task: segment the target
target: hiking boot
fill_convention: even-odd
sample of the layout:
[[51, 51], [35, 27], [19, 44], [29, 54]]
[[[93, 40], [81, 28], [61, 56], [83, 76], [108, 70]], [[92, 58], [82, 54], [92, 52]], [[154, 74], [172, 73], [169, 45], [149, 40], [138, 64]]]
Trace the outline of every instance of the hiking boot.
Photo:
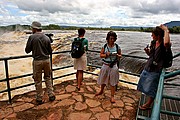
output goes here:
[[55, 96], [51, 96], [50, 98], [49, 96], [49, 101], [54, 101], [56, 97]]
[[44, 103], [42, 100], [36, 100], [36, 102], [39, 106], [40, 105]]

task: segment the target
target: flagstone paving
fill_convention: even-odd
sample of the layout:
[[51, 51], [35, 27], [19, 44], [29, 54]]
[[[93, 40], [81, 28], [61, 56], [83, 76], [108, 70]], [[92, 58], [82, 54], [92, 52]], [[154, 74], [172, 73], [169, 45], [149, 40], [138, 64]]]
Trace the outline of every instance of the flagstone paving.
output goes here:
[[38, 106], [35, 101], [35, 90], [21, 95], [16, 95], [12, 100], [12, 104], [8, 104], [8, 102], [4, 101], [0, 102], [0, 120], [135, 120], [138, 103], [140, 97], [140, 93], [136, 90], [125, 88], [127, 87], [118, 86], [118, 90], [116, 91], [115, 96], [116, 103], [110, 103], [110, 91], [107, 87], [102, 95], [95, 97], [95, 93], [99, 91], [100, 87], [96, 84], [96, 80], [89, 78], [84, 78], [83, 84], [79, 92], [76, 88], [76, 80], [66, 81], [60, 84], [54, 86], [54, 90], [56, 95], [56, 100], [52, 102], [49, 101], [46, 91], [43, 99], [45, 103]]

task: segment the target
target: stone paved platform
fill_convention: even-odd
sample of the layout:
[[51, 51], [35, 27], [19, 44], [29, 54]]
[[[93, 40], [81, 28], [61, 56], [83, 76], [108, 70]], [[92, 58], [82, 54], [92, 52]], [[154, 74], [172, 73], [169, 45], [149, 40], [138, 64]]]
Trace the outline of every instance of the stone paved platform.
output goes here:
[[12, 104], [7, 104], [7, 101], [0, 102], [0, 120], [135, 120], [138, 103], [140, 97], [140, 93], [138, 91], [124, 87], [119, 86], [118, 92], [116, 90], [115, 97], [116, 103], [111, 104], [110, 99], [110, 90], [106, 87], [104, 94], [96, 97], [93, 95], [100, 90], [100, 87], [96, 84], [96, 80], [89, 78], [84, 78], [83, 84], [81, 89], [79, 92], [76, 88], [76, 80], [66, 81], [60, 84], [54, 86], [56, 96], [56, 100], [52, 102], [49, 102], [46, 92], [43, 99], [45, 103], [41, 105], [37, 105], [35, 101], [35, 90], [21, 95], [16, 95], [12, 100]]

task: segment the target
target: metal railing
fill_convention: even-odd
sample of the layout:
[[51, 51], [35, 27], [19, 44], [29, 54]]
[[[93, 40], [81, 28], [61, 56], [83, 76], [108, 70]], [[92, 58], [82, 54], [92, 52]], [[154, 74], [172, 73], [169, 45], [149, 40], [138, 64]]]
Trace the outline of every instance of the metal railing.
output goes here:
[[[161, 110], [162, 99], [165, 98], [176, 100], [179, 100], [180, 102], [180, 97], [170, 96], [168, 96], [163, 94], [164, 84], [164, 79], [167, 78], [173, 77], [177, 75], [180, 75], [180, 70], [179, 70], [165, 74], [165, 70], [164, 68], [161, 74], [159, 82], [158, 87], [157, 93], [155, 98], [153, 107], [151, 116], [150, 120], [159, 120], [160, 118], [160, 113], [171, 115], [176, 116], [180, 116], [180, 113], [174, 112], [169, 111]], [[180, 85], [175, 84], [178, 86], [180, 86]]]
[[[12, 99], [11, 91], [15, 90], [29, 86], [34, 85], [34, 83], [31, 83], [27, 84], [12, 88], [10, 84], [10, 81], [15, 79], [22, 78], [34, 75], [32, 73], [26, 74], [21, 75], [12, 77], [9, 76], [9, 66], [8, 61], [11, 60], [27, 58], [31, 58], [33, 56], [31, 55], [24, 55], [20, 56], [16, 56], [0, 58], [0, 61], [4, 61], [5, 74], [5, 78], [4, 79], [0, 79], [0, 82], [6, 82], [7, 89], [0, 91], [0, 93], [2, 93], [7, 92], [8, 94], [8, 99], [10, 104]], [[56, 79], [62, 78], [68, 76], [75, 74], [75, 72], [66, 74], [61, 76], [53, 77], [53, 73], [54, 71], [63, 69], [73, 67], [73, 65], [68, 65], [70, 66], [66, 66], [53, 69], [54, 68], [52, 68], [52, 72], [51, 76], [52, 78], [52, 82]], [[53, 52], [53, 53], [50, 58], [51, 62], [51, 65], [52, 63], [52, 55], [57, 54], [68, 53], [71, 51], [62, 51], [60, 52]], [[119, 71], [119, 72], [128, 74], [130, 75], [139, 76], [139, 74], [132, 73], [123, 71]], [[123, 56], [127, 57], [131, 57], [135, 58], [134, 57], [142, 59], [148, 59], [146, 58], [136, 56], [124, 55]], [[122, 82], [134, 85], [138, 85], [135, 83], [128, 82], [124, 80], [119, 80]], [[95, 68], [99, 68], [102, 66], [91, 65], [93, 64], [88, 64], [88, 66], [97, 67]], [[101, 51], [96, 51], [90, 50], [87, 52], [94, 52], [98, 53]], [[88, 72], [84, 72], [88, 74], [92, 74], [94, 73]], [[44, 80], [43, 82], [45, 82]], [[51, 66], [52, 67], [52, 64]]]
[[[179, 100], [180, 98], [177, 97], [175, 98], [173, 96], [169, 96], [163, 95], [163, 93], [164, 79], [167, 78], [175, 76], [180, 74], [180, 70], [176, 71], [172, 73], [165, 74], [165, 70], [163, 70], [163, 71], [160, 78], [159, 82], [158, 91], [155, 100], [150, 120], [155, 120], [159, 119], [160, 113], [170, 114], [172, 115], [176, 115], [180, 116], [180, 114], [178, 113], [173, 113], [166, 111], [162, 111], [161, 108], [161, 101], [163, 97], [167, 97], [171, 99], [178, 99]], [[1, 79], [0, 82], [6, 82], [7, 86], [7, 89], [0, 91], [0, 93], [8, 92], [8, 95], [9, 103], [13, 102], [11, 100], [11, 91], [14, 90], [25, 87], [30, 86], [35, 84], [33, 83], [27, 84], [13, 88], [10, 87], [10, 81], [19, 78], [23, 78], [28, 76], [32, 76], [32, 73], [28, 74], [21, 75], [13, 77], [9, 77], [9, 68], [8, 61], [10, 60], [26, 58], [32, 57], [32, 55], [25, 55], [21, 56], [16, 56], [12, 57], [0, 58], [0, 61], [4, 61], [5, 75], [5, 79]], [[59, 70], [67, 68], [73, 67], [73, 65], [68, 65], [70, 66], [66, 66], [53, 69], [53, 67], [52, 69], [52, 73], [51, 78], [52, 76], [52, 81], [56, 79], [68, 76], [75, 74], [75, 72], [66, 74], [61, 76], [55, 77], [53, 77], [53, 71]], [[140, 76], [139, 74], [128, 72], [123, 71], [119, 70], [120, 73], [123, 73], [135, 76]], [[128, 57], [129, 57], [141, 59], [146, 59], [148, 58], [135, 56], [127, 55], [123, 55], [121, 56]], [[120, 80], [118, 81], [133, 85], [138, 85], [135, 83], [129, 82], [124, 80]], [[68, 53], [71, 51], [63, 51], [59, 52], [54, 52], [53, 55], [55, 54]], [[96, 65], [88, 64], [88, 66], [99, 68], [102, 67]], [[85, 73], [95, 75], [99, 75], [91, 72], [85, 71]], [[89, 50], [87, 51], [90, 52], [95, 52], [99, 53], [99, 51]], [[180, 56], [180, 53], [179, 53], [175, 55], [174, 54], [174, 58]], [[179, 84], [170, 84], [169, 85], [180, 86]], [[51, 57], [51, 65], [52, 63], [52, 55]], [[164, 84], [168, 85], [169, 84], [167, 83]], [[50, 66], [52, 67], [52, 65]]]

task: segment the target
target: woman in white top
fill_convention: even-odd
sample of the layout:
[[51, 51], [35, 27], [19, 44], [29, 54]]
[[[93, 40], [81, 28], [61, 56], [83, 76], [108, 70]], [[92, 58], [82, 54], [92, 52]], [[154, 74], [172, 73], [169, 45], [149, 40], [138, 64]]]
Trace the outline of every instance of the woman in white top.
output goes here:
[[111, 87], [111, 103], [115, 103], [114, 95], [115, 93], [115, 86], [118, 84], [119, 80], [119, 73], [117, 64], [118, 60], [121, 58], [121, 50], [120, 48], [115, 42], [117, 38], [117, 36], [115, 32], [111, 31], [109, 32], [108, 33], [106, 39], [107, 40], [107, 44], [103, 46], [100, 53], [100, 57], [103, 58], [103, 65], [100, 71], [99, 77], [97, 82], [100, 86], [101, 84], [101, 89], [97, 94], [96, 92], [96, 96], [103, 94], [104, 88], [107, 84], [107, 86], [110, 85]]

